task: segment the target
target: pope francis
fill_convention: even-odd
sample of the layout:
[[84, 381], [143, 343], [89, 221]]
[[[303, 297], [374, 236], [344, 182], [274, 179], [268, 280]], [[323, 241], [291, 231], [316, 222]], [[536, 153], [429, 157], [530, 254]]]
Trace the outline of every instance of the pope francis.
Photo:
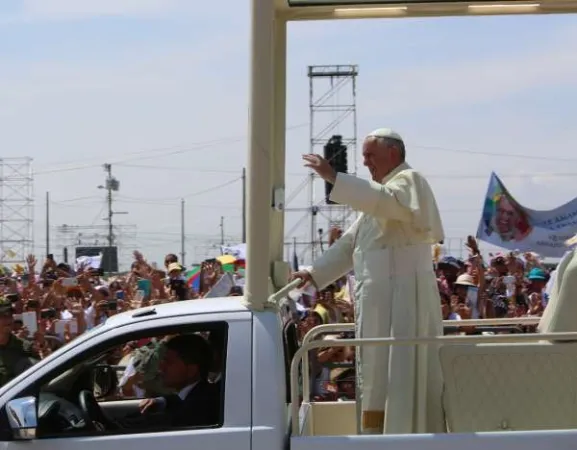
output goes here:
[[[363, 147], [363, 158], [373, 180], [368, 181], [343, 173], [336, 173], [327, 160], [318, 155], [304, 155], [305, 166], [310, 168], [326, 181], [334, 185], [330, 198], [337, 203], [347, 205], [361, 213], [356, 221], [313, 265], [311, 270], [294, 273], [293, 279], [301, 278], [302, 285], [311, 282], [321, 289], [353, 269], [355, 274], [356, 336], [360, 338], [438, 336], [443, 334], [440, 300], [432, 262], [431, 245], [443, 240], [444, 236], [438, 208], [430, 186], [424, 177], [405, 162], [405, 145], [400, 135], [389, 129], [378, 129], [366, 136]], [[357, 371], [360, 395], [360, 425], [363, 434], [379, 434], [434, 433], [445, 432], [441, 400], [442, 380], [437, 346], [365, 346], [357, 350]]]

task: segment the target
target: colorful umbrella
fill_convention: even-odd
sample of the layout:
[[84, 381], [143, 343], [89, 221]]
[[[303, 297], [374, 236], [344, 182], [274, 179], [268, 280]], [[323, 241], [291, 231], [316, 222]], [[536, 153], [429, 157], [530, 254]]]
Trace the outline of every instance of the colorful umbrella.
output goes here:
[[190, 270], [185, 273], [184, 275], [187, 281], [187, 285], [191, 288], [198, 292], [200, 288], [200, 281], [201, 267], [199, 266], [193, 266]]

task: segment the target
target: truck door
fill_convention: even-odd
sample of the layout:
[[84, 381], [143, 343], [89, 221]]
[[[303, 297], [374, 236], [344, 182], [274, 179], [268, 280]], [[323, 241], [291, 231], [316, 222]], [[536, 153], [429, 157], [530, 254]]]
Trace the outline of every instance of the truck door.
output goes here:
[[[31, 371], [26, 380], [10, 390], [0, 398], [0, 450], [28, 450], [31, 445], [37, 450], [113, 450], [163, 450], [220, 449], [250, 450], [251, 390], [251, 317], [249, 312], [237, 312], [155, 319], [107, 330], [88, 340], [79, 338], [80, 344], [71, 343], [67, 352]], [[95, 398], [95, 406], [86, 390], [94, 394], [93, 377], [105, 364], [115, 361], [113, 353], [135, 343], [152, 347], [161, 341], [189, 334], [196, 334], [208, 339], [215, 333], [221, 333], [221, 355], [220, 376], [212, 372], [211, 385], [219, 387], [213, 391], [205, 387], [210, 383], [202, 383], [180, 390], [180, 401], [169, 391], [166, 365], [170, 358], [166, 349], [160, 359], [164, 376], [145, 383], [137, 376], [138, 392], [155, 396], [162, 395], [156, 390], [161, 389], [165, 400], [157, 414], [145, 420], [138, 410], [139, 401], [133, 390], [116, 389], [102, 398]], [[18, 412], [15, 408], [36, 403], [36, 417], [29, 416], [30, 424], [35, 417], [38, 426], [34, 430], [24, 431], [27, 440], [15, 440], [8, 417]], [[173, 380], [180, 374], [194, 374], [198, 365], [192, 356], [174, 360], [175, 354], [172, 350]], [[214, 423], [208, 425], [204, 419], [213, 410]], [[57, 402], [58, 413], [47, 413], [53, 406], [49, 401]], [[189, 369], [178, 369], [183, 361]], [[105, 430], [93, 425], [103, 423]], [[78, 429], [71, 431], [75, 422]], [[167, 408], [166, 399], [173, 408]]]

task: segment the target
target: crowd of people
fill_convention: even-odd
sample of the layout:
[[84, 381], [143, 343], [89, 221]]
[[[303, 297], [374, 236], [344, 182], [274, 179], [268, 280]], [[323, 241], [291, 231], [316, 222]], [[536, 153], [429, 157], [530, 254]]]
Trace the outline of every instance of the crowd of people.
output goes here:
[[[124, 275], [106, 276], [100, 269], [81, 265], [73, 267], [66, 263], [57, 263], [51, 255], [40, 265], [33, 255], [27, 257], [26, 266], [12, 271], [4, 269], [0, 277], [0, 385], [4, 384], [23, 371], [36, 361], [44, 358], [79, 335], [97, 326], [111, 316], [128, 310], [170, 302], [200, 298], [207, 294], [217, 283], [223, 274], [222, 265], [216, 260], [209, 260], [202, 264], [202, 278], [199, 293], [191, 288], [185, 276], [185, 268], [178, 261], [177, 255], [167, 254], [163, 269], [157, 269], [147, 262], [141, 252], [135, 251], [131, 270]], [[242, 287], [234, 284], [227, 293], [231, 296], [243, 295]], [[127, 353], [142, 354], [144, 348], [127, 349]]]
[[[40, 265], [34, 256], [28, 256], [24, 270], [1, 274], [0, 310], [0, 385], [4, 384], [38, 360], [45, 357], [77, 336], [93, 328], [111, 316], [127, 310], [169, 302], [202, 298], [215, 286], [224, 274], [222, 266], [217, 260], [208, 260], [202, 264], [199, 292], [192, 288], [185, 276], [186, 270], [174, 254], [167, 254], [162, 270], [151, 266], [140, 252], [135, 251], [131, 270], [126, 274], [106, 277], [99, 269], [81, 266], [73, 268], [49, 257]], [[551, 274], [537, 255], [532, 253], [518, 254], [514, 252], [492, 255], [485, 261], [475, 244], [470, 241], [470, 254], [467, 259], [439, 255], [439, 248], [434, 249], [432, 257], [437, 273], [443, 320], [541, 316], [548, 299], [546, 286]], [[297, 291], [292, 297], [297, 308], [299, 339], [317, 325], [336, 323], [354, 323], [353, 276], [346, 276], [321, 291], [311, 288]], [[337, 347], [312, 351], [310, 355], [311, 396], [319, 402], [355, 399], [355, 348]], [[142, 386], [134, 383], [135, 378], [150, 385], [156, 378], [159, 342], [148, 342], [144, 345], [126, 348], [118, 358], [127, 369], [119, 379], [120, 393], [131, 396], [144, 394]], [[444, 332], [468, 334], [481, 332], [476, 327], [458, 327]], [[231, 287], [228, 296], [243, 295], [242, 282]], [[532, 328], [506, 327], [496, 332], [525, 332]], [[320, 336], [325, 339], [351, 337], [354, 333], [348, 332], [337, 335]], [[339, 239], [340, 233], [335, 232], [331, 240]], [[134, 378], [138, 366], [142, 376]]]

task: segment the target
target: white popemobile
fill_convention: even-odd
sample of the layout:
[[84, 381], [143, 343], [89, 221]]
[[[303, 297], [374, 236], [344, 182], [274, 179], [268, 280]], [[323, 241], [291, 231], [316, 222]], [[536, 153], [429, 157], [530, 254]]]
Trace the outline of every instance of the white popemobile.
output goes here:
[[[289, 267], [283, 260], [286, 77], [286, 22], [304, 20], [564, 13], [577, 12], [577, 1], [560, 0], [526, 1], [403, 1], [365, 0], [360, 4], [345, 0], [252, 0], [252, 60], [250, 157], [248, 175], [248, 267], [245, 300], [236, 297], [178, 302], [122, 313], [88, 332], [34, 366], [0, 389], [0, 449], [13, 450], [160, 450], [302, 450], [380, 449], [395, 450], [518, 450], [565, 449], [577, 447], [577, 343], [560, 341], [577, 341], [577, 304], [568, 293], [577, 290], [577, 258], [574, 264], [572, 252], [561, 265], [540, 335], [451, 336], [428, 339], [313, 340], [321, 334], [352, 329], [350, 325], [325, 325], [312, 330], [298, 349], [294, 324], [284, 325], [282, 302], [296, 284], [287, 284]], [[313, 348], [343, 345], [424, 345], [428, 343], [442, 344], [439, 354], [445, 385], [443, 396], [446, 434], [358, 436], [355, 401], [316, 403], [310, 401], [308, 376], [303, 378], [303, 402], [299, 402], [299, 364], [308, 371], [308, 351]], [[218, 424], [209, 427], [132, 429], [108, 425], [138, 410], [138, 400], [96, 399], [86, 387], [93, 377], [111, 372], [104, 358], [110, 350], [137, 339], [200, 331], [221, 334], [223, 338], [221, 377], [221, 416]], [[467, 322], [471, 325], [508, 323], [503, 320]], [[516, 323], [535, 323], [535, 319], [516, 319]], [[102, 423], [104, 429], [94, 428], [94, 422]], [[268, 245], [262, 242], [269, 235]]]

